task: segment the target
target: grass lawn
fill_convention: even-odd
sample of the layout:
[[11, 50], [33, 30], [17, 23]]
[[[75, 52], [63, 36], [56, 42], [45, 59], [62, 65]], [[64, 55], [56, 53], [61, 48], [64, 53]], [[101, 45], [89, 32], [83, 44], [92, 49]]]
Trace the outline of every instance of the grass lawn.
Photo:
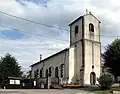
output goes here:
[[108, 90], [104, 91], [94, 91], [95, 94], [110, 94], [114, 94], [109, 92], [111, 91]]
[[115, 87], [110, 90], [119, 91], [120, 91], [120, 87]]
[[114, 91], [120, 91], [120, 87], [115, 87], [117, 88], [113, 88], [110, 90], [102, 90], [92, 91], [96, 94], [114, 94], [109, 92]]

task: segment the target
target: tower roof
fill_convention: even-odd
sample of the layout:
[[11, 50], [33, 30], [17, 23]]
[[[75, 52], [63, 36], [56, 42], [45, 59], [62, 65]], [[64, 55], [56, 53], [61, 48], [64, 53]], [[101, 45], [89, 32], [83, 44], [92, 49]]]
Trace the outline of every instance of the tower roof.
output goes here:
[[82, 17], [84, 16], [81, 16], [79, 17], [75, 20], [70, 23], [69, 26], [70, 26], [76, 22], [77, 21], [84, 18]]
[[70, 26], [76, 22], [77, 21], [84, 18], [84, 16], [90, 15], [94, 17], [96, 19], [101, 23], [98, 19], [99, 18], [95, 17], [92, 13], [91, 15], [91, 11], [89, 14], [86, 14], [77, 18], [77, 19], [70, 23], [69, 26]]

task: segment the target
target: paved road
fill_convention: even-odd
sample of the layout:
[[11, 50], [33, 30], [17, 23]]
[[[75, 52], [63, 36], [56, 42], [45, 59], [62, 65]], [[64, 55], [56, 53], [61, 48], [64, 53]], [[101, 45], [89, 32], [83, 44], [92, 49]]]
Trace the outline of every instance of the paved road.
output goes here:
[[6, 90], [0, 89], [0, 94], [93, 94], [95, 93], [91, 93], [87, 91], [75, 89], [71, 89], [57, 90], [54, 89], [50, 90], [45, 89], [47, 90], [39, 90], [37, 89], [38, 90], [33, 89], [35, 90], [30, 89], [28, 90], [24, 89], [20, 90], [21, 89], [17, 90], [13, 90], [7, 89]]

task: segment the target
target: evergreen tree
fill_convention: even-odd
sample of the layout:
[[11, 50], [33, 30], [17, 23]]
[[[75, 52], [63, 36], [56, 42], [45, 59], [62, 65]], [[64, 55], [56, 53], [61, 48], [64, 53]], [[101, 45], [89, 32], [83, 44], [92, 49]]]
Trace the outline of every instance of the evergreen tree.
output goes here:
[[23, 72], [21, 70], [21, 65], [20, 67], [16, 59], [14, 59], [16, 58], [12, 56], [8, 53], [3, 57], [1, 57], [0, 62], [0, 78], [1, 80], [5, 80], [6, 78], [10, 76], [15, 77], [21, 77]]

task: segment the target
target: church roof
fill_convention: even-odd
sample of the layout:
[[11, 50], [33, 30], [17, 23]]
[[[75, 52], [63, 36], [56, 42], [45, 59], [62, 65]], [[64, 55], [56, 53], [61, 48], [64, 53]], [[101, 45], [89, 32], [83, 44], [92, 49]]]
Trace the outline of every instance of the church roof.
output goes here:
[[91, 15], [101, 23], [98, 19], [98, 18], [94, 16], [94, 15], [90, 13], [91, 14], [86, 14], [77, 18], [77, 19], [70, 23], [69, 26], [70, 26], [76, 22], [77, 21], [84, 18], [84, 16]]
[[60, 51], [44, 59], [38, 62], [31, 65], [30, 67], [32, 67], [36, 65], [45, 61], [55, 56], [68, 50], [70, 49], [68, 48], [65, 49]]
[[73, 24], [80, 19], [83, 19], [83, 16], [78, 17], [76, 20], [75, 20], [69, 24], [69, 26]]

